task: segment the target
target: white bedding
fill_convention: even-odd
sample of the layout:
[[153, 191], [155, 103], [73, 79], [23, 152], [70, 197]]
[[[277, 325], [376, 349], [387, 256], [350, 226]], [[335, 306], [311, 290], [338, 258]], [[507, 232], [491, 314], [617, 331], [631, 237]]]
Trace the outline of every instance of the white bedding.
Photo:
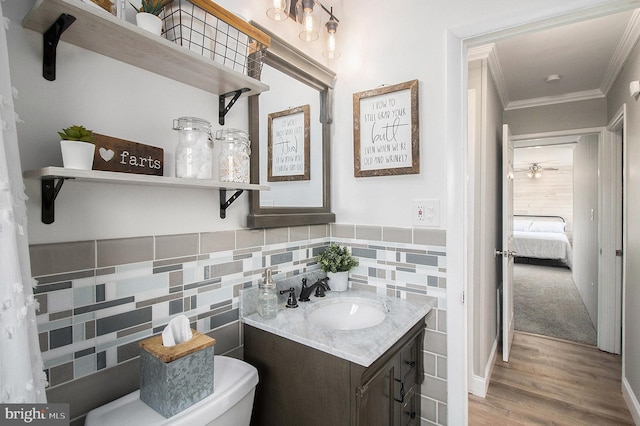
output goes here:
[[566, 234], [559, 232], [541, 232], [517, 231], [514, 231], [514, 239], [513, 250], [516, 252], [515, 257], [523, 257], [559, 260], [571, 268], [572, 260], [572, 249]]

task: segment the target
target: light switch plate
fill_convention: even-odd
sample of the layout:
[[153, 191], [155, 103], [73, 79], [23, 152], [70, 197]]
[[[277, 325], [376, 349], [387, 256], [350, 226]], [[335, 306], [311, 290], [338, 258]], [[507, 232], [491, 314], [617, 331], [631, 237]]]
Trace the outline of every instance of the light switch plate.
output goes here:
[[440, 226], [440, 204], [438, 199], [418, 199], [413, 201], [412, 215], [413, 217], [413, 224], [417, 226], [424, 226], [435, 227]]

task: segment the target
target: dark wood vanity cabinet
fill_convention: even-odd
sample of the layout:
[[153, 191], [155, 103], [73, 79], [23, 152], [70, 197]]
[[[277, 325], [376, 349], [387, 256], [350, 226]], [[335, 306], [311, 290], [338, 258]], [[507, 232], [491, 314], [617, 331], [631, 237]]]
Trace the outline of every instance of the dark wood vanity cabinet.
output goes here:
[[244, 360], [258, 368], [259, 382], [257, 386], [251, 425], [256, 426], [320, 426], [333, 425], [365, 426], [418, 425], [420, 421], [419, 396], [419, 387], [423, 379], [422, 352], [425, 322], [423, 318], [378, 359], [366, 367], [248, 325], [244, 323]]

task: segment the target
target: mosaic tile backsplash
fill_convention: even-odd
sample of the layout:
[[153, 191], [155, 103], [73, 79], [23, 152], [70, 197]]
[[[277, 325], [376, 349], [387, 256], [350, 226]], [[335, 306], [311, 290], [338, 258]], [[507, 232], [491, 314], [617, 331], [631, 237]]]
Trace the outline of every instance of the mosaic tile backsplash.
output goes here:
[[219, 330], [225, 341], [216, 343], [216, 355], [242, 346], [238, 311], [239, 289], [257, 286], [267, 267], [272, 269], [276, 281], [318, 269], [315, 257], [330, 241], [348, 246], [361, 264], [350, 272], [350, 285], [361, 289], [386, 293], [391, 296], [429, 301], [436, 297], [438, 306], [428, 318], [425, 342], [425, 384], [422, 391], [423, 418], [435, 424], [446, 424], [446, 274], [445, 231], [435, 230], [334, 224], [262, 230], [240, 230], [34, 245], [30, 247], [32, 273], [38, 284], [34, 291], [40, 307], [37, 317], [41, 349], [51, 388], [124, 362], [139, 355], [138, 342], [160, 332], [174, 315], [183, 314], [189, 318], [192, 328], [204, 333]]

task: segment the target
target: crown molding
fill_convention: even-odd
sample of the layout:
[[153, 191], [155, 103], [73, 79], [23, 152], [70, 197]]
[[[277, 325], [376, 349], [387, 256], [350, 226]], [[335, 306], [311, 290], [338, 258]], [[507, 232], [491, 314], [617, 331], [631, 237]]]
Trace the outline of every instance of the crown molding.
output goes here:
[[610, 62], [600, 87], [600, 89], [606, 96], [626, 63], [633, 48], [640, 37], [640, 10], [636, 9], [633, 13], [617, 48]]
[[506, 83], [498, 55], [495, 43], [491, 43], [486, 45], [470, 48], [467, 50], [467, 61], [470, 62], [472, 61], [486, 59], [488, 63], [488, 67], [494, 81], [503, 109], [508, 105], [509, 99]]
[[513, 101], [509, 101], [508, 92], [495, 45], [495, 42], [468, 49], [468, 61], [486, 59], [504, 109], [510, 110], [550, 105], [562, 103], [595, 99], [606, 97], [628, 59], [633, 48], [640, 38], [640, 9], [635, 9], [622, 37], [611, 60], [599, 89], [577, 92], [555, 96], [544, 97]]
[[565, 94], [560, 95], [535, 98], [513, 101], [509, 102], [505, 109], [506, 110], [511, 110], [527, 108], [550, 105], [570, 102], [597, 99], [606, 97], [605, 95], [599, 88], [590, 90]]

